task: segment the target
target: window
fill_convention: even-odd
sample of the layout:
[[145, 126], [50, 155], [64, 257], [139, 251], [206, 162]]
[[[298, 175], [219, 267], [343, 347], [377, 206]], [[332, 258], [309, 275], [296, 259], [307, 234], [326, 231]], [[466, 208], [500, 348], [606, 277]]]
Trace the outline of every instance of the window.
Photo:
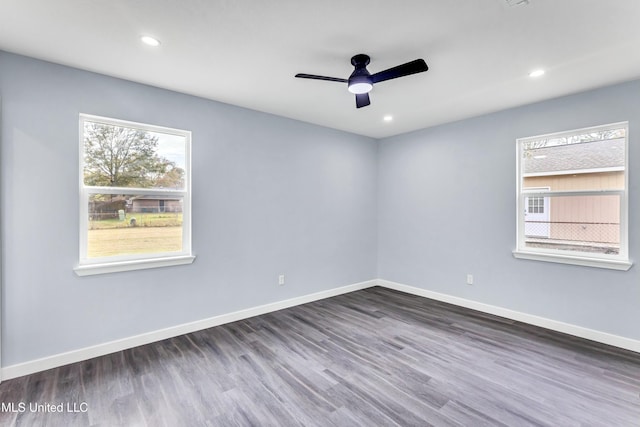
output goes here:
[[625, 122], [553, 134], [517, 139], [518, 162], [517, 199], [517, 246], [514, 257], [625, 270], [630, 268], [627, 243], [627, 214], [628, 168], [627, 163], [628, 123]]
[[191, 253], [190, 148], [191, 133], [186, 131], [81, 114], [80, 119], [80, 261], [75, 270], [77, 274], [84, 275], [191, 263], [194, 258]]
[[528, 197], [528, 213], [544, 214], [544, 202], [545, 198], [543, 197]]

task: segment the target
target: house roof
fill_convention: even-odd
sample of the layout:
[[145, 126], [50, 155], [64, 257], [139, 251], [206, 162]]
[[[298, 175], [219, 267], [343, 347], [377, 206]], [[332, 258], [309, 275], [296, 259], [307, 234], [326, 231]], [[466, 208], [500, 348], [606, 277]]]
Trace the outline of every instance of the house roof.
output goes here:
[[619, 138], [610, 140], [587, 142], [538, 148], [527, 151], [527, 155], [525, 159], [524, 170], [525, 175], [548, 175], [554, 172], [566, 173], [580, 171], [590, 171], [618, 169], [625, 168], [625, 138]]

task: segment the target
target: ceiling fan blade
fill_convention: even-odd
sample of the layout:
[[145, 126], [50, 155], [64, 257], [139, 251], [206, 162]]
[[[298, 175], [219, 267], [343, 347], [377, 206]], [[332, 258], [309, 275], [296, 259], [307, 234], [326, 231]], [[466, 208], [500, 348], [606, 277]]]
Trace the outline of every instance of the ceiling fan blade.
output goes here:
[[346, 79], [323, 76], [307, 74], [300, 73], [295, 75], [295, 77], [300, 78], [312, 79], [319, 80], [332, 81], [337, 82], [346, 83], [349, 81]]
[[426, 63], [423, 59], [416, 59], [416, 60], [381, 71], [370, 76], [374, 84], [376, 83], [396, 78], [427, 71], [428, 67]]
[[363, 93], [361, 94], [356, 94], [356, 104], [357, 108], [365, 107], [366, 106], [370, 105], [370, 99], [368, 93]]

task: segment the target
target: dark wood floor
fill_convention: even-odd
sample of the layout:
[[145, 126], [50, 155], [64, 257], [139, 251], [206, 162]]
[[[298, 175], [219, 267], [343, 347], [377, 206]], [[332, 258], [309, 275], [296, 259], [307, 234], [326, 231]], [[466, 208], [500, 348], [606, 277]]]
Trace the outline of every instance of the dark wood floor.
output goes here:
[[[354, 426], [486, 426], [640, 426], [640, 355], [441, 303], [381, 288], [371, 288], [89, 360], [1, 383], [0, 402], [15, 404], [16, 412], [0, 412], [0, 425], [49, 426]], [[62, 413], [30, 411], [29, 404], [70, 404]], [[24, 413], [19, 410], [20, 401], [26, 405]]]

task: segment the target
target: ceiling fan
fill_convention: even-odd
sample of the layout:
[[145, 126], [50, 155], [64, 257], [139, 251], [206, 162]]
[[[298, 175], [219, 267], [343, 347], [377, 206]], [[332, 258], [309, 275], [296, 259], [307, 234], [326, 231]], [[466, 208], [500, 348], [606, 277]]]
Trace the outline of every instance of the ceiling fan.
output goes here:
[[351, 63], [355, 68], [352, 74], [346, 79], [299, 73], [294, 76], [300, 78], [322, 80], [347, 83], [349, 91], [355, 94], [357, 108], [365, 107], [370, 104], [370, 100], [368, 92], [372, 89], [374, 84], [377, 83], [426, 71], [428, 70], [428, 66], [423, 59], [418, 59], [378, 72], [374, 74], [370, 74], [366, 67], [370, 62], [370, 57], [365, 54], [359, 54], [351, 57]]

